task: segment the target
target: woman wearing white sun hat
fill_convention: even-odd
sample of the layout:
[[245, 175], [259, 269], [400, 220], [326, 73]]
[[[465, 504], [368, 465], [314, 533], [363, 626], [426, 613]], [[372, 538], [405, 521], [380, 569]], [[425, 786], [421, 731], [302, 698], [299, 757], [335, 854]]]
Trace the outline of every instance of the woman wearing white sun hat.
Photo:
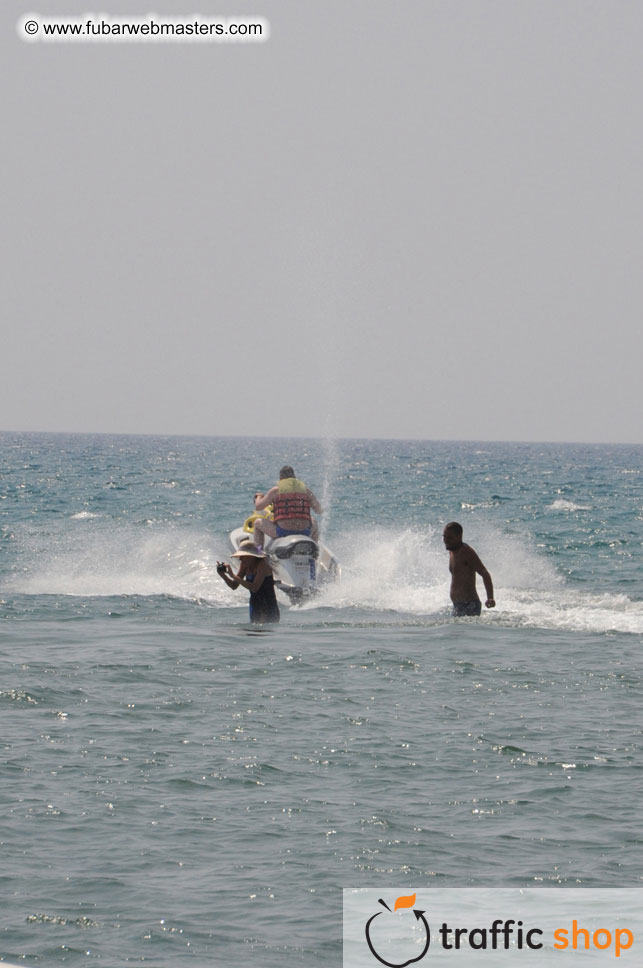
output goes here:
[[249, 609], [251, 622], [255, 624], [275, 623], [280, 621], [280, 613], [275, 591], [272, 569], [264, 553], [252, 542], [248, 540], [241, 543], [238, 550], [231, 555], [240, 559], [240, 567], [235, 575], [230, 565], [222, 562], [217, 562], [217, 572], [229, 587], [234, 590], [240, 585], [250, 591]]

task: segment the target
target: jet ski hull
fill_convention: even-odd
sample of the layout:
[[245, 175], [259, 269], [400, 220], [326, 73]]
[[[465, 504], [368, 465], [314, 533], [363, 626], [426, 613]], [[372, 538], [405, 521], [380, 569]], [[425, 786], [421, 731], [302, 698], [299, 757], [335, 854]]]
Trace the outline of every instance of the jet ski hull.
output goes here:
[[[309, 536], [301, 534], [267, 540], [264, 550], [271, 565], [276, 586], [288, 596], [292, 603], [298, 603], [315, 594], [327, 583], [339, 579], [341, 572], [340, 567], [335, 557], [323, 543], [315, 541]], [[230, 535], [231, 544], [235, 552], [243, 540], [252, 539], [252, 534], [243, 527], [234, 530]]]

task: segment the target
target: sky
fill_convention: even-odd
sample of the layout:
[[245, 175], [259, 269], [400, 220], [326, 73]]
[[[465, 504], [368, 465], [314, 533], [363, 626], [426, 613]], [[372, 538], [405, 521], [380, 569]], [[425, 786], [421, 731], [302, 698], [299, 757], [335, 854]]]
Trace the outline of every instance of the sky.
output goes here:
[[[7, 0], [0, 11], [0, 69], [3, 84], [2, 217], [3, 377], [0, 383], [0, 428], [9, 431], [620, 442], [643, 443], [641, 360], [643, 191], [643, 129], [641, 115], [643, 7], [639, 0], [113, 0], [33, 0], [33, 5]], [[123, 16], [202, 17], [261, 17], [269, 24], [270, 36], [262, 43], [49, 42], [22, 39], [24, 17]]]

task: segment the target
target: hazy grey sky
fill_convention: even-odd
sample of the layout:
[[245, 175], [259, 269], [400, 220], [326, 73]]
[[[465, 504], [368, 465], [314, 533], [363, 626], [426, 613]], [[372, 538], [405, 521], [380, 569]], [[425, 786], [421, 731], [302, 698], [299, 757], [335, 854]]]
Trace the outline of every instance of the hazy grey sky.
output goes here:
[[[641, 122], [643, 3], [633, 0], [149, 0], [34, 0], [32, 6], [10, 0], [1, 10], [3, 96], [3, 366], [0, 427], [7, 430], [613, 441], [643, 442], [641, 359], [643, 182], [643, 129]], [[90, 13], [265, 17], [272, 34], [264, 44], [26, 43], [15, 24], [25, 13], [68, 16]]]

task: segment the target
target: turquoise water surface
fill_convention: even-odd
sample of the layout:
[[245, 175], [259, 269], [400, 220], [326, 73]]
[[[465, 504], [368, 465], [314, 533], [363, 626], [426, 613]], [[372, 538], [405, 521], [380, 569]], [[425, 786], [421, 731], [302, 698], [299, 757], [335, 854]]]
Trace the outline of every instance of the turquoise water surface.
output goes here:
[[[0, 958], [29, 965], [261, 966], [341, 966], [342, 887], [361, 887], [636, 887], [642, 883], [641, 776], [641, 647], [643, 640], [643, 448], [626, 446], [38, 435], [0, 434], [2, 554], [0, 594], [1, 889]], [[273, 484], [282, 463], [290, 462], [322, 500], [324, 538], [342, 563], [342, 580], [299, 609], [282, 603], [282, 623], [264, 630], [249, 626], [246, 592], [229, 590], [216, 574], [216, 560], [229, 554], [227, 534], [250, 513], [253, 492]], [[442, 527], [457, 518], [493, 576], [498, 607], [477, 619], [452, 620]]]

